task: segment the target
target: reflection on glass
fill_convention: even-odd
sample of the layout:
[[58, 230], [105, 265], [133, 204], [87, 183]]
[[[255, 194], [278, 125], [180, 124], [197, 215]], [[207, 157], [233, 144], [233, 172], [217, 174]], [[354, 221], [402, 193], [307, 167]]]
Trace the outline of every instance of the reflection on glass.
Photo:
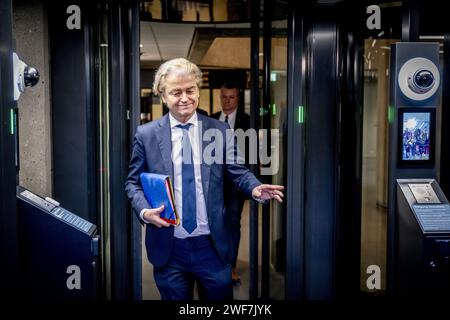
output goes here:
[[[272, 157], [271, 161], [272, 177], [272, 183], [279, 185], [286, 185], [286, 162], [287, 156], [286, 149], [287, 137], [286, 126], [287, 104], [287, 20], [272, 21], [272, 32], [274, 35], [271, 40], [271, 61], [270, 92], [271, 100], [270, 109], [266, 116], [271, 117], [272, 145], [277, 147], [272, 148]], [[270, 250], [271, 272], [270, 277], [271, 297], [277, 299], [284, 299], [285, 284], [286, 238], [286, 234], [285, 205], [272, 200], [270, 219], [271, 219]]]
[[[251, 1], [247, 0], [153, 0], [151, 1], [143, 1], [140, 5], [140, 14], [141, 20], [146, 21], [186, 22], [206, 23], [219, 22], [250, 22]], [[274, 2], [272, 16], [278, 19], [282, 19], [287, 16], [289, 7], [288, 1], [282, 0], [270, 0]]]
[[104, 260], [102, 264], [103, 270], [103, 279], [106, 290], [106, 298], [110, 300], [111, 294], [111, 280], [110, 229], [110, 192], [109, 187], [110, 183], [109, 170], [109, 152], [109, 136], [110, 132], [109, 123], [109, 71], [108, 67], [109, 63], [108, 46], [108, 14], [104, 12], [99, 22], [98, 47], [99, 64], [98, 81], [98, 104], [99, 108], [98, 113], [99, 117], [98, 121], [99, 129], [98, 141], [99, 151], [100, 173], [99, 187], [100, 201], [100, 229], [103, 231], [101, 236], [104, 255], [103, 256]]
[[249, 21], [250, 13], [250, 1], [242, 0], [187, 0], [183, 1], [171, 0], [154, 0], [141, 2], [141, 20], [152, 21], [158, 20], [162, 21], [173, 22], [230, 22]]
[[390, 45], [397, 40], [383, 39], [366, 39], [364, 50], [364, 78], [363, 133], [362, 176], [361, 238], [361, 276], [360, 287], [362, 291], [369, 291], [366, 284], [367, 276], [367, 267], [374, 265], [379, 266], [381, 271], [381, 291], [385, 291], [386, 285], [385, 281], [386, 259], [387, 215], [388, 153], [389, 138], [388, 129], [389, 81]]

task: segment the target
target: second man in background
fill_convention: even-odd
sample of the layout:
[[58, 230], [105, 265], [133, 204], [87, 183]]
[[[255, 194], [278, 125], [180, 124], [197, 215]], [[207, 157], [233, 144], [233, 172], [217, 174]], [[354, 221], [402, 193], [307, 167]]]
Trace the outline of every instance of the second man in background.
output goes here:
[[[230, 81], [223, 84], [220, 90], [220, 98], [222, 111], [212, 114], [213, 118], [218, 119], [229, 124], [230, 128], [234, 130], [241, 129], [245, 131], [250, 128], [250, 116], [245, 113], [243, 109], [238, 107], [239, 105], [240, 89], [236, 83]], [[237, 190], [232, 181], [227, 178], [225, 188], [226, 192], [225, 197], [225, 207], [229, 212], [231, 219], [232, 235], [235, 254], [232, 263], [232, 280], [234, 285], [241, 283], [236, 269], [236, 265], [241, 235], [241, 216], [245, 200], [245, 196]], [[245, 156], [247, 167], [248, 165], [247, 156]], [[248, 148], [245, 148], [245, 152], [248, 152]]]

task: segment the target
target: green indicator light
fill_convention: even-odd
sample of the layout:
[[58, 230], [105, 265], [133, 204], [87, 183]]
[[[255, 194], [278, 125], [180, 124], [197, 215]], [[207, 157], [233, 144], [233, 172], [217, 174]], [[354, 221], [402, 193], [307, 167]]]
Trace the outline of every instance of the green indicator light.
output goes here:
[[298, 122], [300, 123], [304, 123], [304, 108], [303, 106], [299, 106], [298, 113]]
[[394, 111], [395, 111], [393, 106], [389, 106], [388, 109], [388, 121], [389, 123], [393, 123], [394, 119]]
[[271, 72], [270, 77], [271, 82], [276, 82], [277, 80], [277, 73], [275, 72]]
[[276, 106], [276, 104], [273, 104], [272, 109], [272, 113], [275, 117], [277, 111]]
[[14, 135], [14, 109], [10, 109], [10, 131], [11, 135]]

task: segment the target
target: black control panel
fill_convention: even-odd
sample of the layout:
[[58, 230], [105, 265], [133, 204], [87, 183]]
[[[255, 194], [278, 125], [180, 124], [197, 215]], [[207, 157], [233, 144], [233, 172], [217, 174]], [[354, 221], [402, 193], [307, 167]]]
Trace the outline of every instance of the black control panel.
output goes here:
[[96, 231], [96, 226], [84, 219], [63, 208], [52, 203], [46, 200], [27, 190], [21, 188], [19, 191], [19, 197], [24, 200], [29, 202], [38, 207], [57, 218], [85, 233], [91, 235]]
[[396, 297], [450, 297], [450, 205], [439, 185], [434, 179], [397, 179], [397, 200], [398, 218], [395, 275], [393, 286], [393, 292]]
[[18, 225], [21, 286], [27, 298], [50, 299], [97, 299], [100, 278], [99, 257], [99, 238], [96, 225], [63, 208], [55, 200], [41, 197], [26, 189], [19, 186], [17, 190]]

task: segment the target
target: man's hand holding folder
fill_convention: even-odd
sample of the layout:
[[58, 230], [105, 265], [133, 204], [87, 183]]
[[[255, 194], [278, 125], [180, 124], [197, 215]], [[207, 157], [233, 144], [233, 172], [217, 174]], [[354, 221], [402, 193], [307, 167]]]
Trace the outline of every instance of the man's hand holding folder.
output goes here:
[[143, 218], [148, 222], [160, 228], [163, 227], [169, 227], [171, 224], [160, 218], [160, 214], [164, 211], [164, 205], [160, 207], [155, 209], [147, 209], [144, 211]]
[[158, 227], [167, 227], [171, 225], [179, 225], [179, 218], [175, 204], [174, 194], [171, 182], [169, 177], [170, 176], [150, 173], [142, 173], [140, 176], [141, 182], [145, 196], [149, 203], [152, 209], [147, 209], [144, 211], [143, 218], [150, 223], [151, 223]]

